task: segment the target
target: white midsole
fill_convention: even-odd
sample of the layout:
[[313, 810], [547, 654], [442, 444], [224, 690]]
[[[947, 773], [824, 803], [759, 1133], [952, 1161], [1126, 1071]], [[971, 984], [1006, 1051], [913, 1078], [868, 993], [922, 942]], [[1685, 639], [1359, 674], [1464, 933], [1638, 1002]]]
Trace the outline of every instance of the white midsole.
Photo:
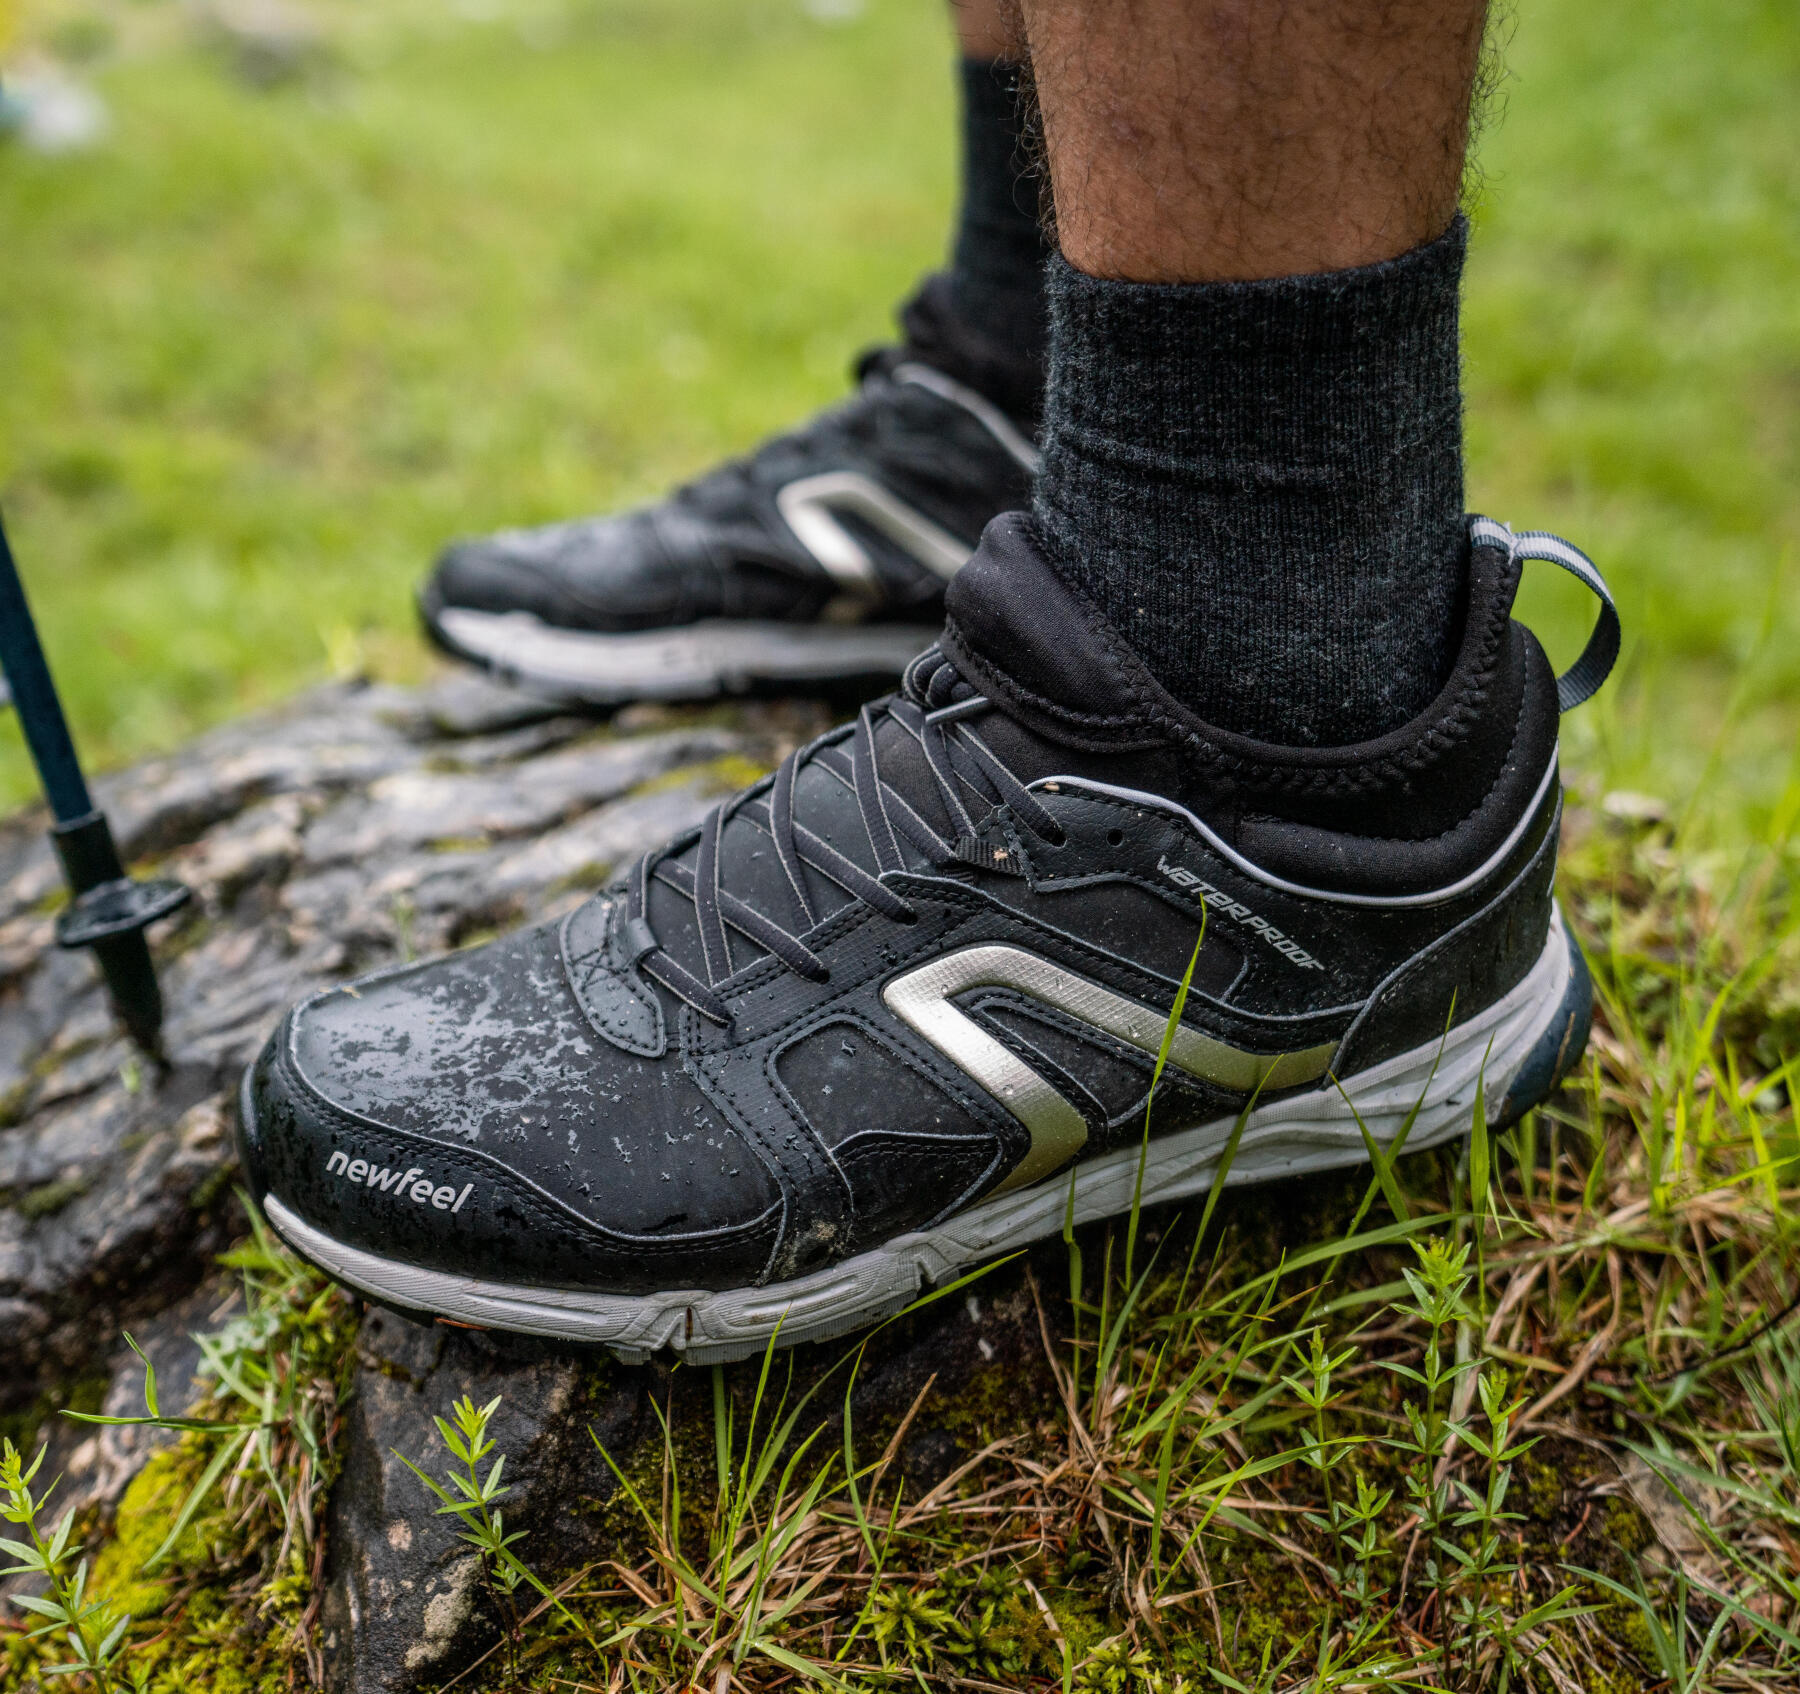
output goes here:
[[[903, 1309], [927, 1283], [940, 1285], [970, 1265], [1059, 1231], [1069, 1203], [1070, 1176], [1065, 1172], [1036, 1185], [987, 1200], [933, 1229], [906, 1234], [823, 1271], [778, 1284], [720, 1291], [686, 1290], [632, 1296], [511, 1284], [409, 1266], [342, 1243], [301, 1220], [271, 1194], [263, 1204], [269, 1221], [294, 1247], [331, 1275], [377, 1299], [474, 1325], [607, 1345], [629, 1361], [669, 1346], [696, 1363], [722, 1362], [759, 1352], [780, 1327], [781, 1342], [823, 1339]], [[1493, 1006], [1434, 1041], [1361, 1072], [1339, 1089], [1333, 1085], [1259, 1107], [1251, 1114], [1225, 1181], [1230, 1186], [1361, 1163], [1367, 1155], [1356, 1113], [1379, 1147], [1390, 1147], [1415, 1105], [1418, 1110], [1405, 1147], [1420, 1150], [1459, 1135], [1470, 1123], [1478, 1083], [1492, 1112], [1505, 1098], [1515, 1075], [1560, 1012], [1577, 961], [1561, 916], [1554, 916], [1544, 951], [1525, 979]], [[1142, 1199], [1146, 1205], [1190, 1197], [1211, 1187], [1234, 1120], [1222, 1119], [1152, 1140], [1144, 1160]], [[1074, 1216], [1079, 1223], [1121, 1213], [1132, 1205], [1141, 1149], [1131, 1144], [1076, 1166]]]
[[493, 613], [449, 606], [434, 614], [439, 632], [452, 646], [509, 677], [540, 688], [600, 703], [706, 696], [759, 683], [805, 682], [854, 675], [897, 675], [940, 634], [937, 626], [879, 623], [808, 623], [718, 619], [672, 628], [620, 633], [586, 632], [552, 626], [525, 612]]

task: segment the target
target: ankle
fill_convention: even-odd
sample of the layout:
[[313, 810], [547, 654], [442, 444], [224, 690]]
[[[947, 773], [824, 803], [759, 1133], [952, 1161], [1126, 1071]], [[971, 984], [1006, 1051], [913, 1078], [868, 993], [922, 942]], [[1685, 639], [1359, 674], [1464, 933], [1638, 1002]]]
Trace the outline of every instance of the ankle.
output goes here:
[[1134, 284], [1091, 278], [1056, 260], [1049, 275], [1054, 336], [1037, 507], [1047, 558], [1125, 634], [1167, 690], [1213, 724], [1272, 743], [1320, 745], [1370, 739], [1413, 717], [1441, 686], [1454, 648], [1463, 552], [1458, 290], [1467, 225], [1459, 218], [1442, 238], [1396, 260], [1358, 270], [1242, 284]]

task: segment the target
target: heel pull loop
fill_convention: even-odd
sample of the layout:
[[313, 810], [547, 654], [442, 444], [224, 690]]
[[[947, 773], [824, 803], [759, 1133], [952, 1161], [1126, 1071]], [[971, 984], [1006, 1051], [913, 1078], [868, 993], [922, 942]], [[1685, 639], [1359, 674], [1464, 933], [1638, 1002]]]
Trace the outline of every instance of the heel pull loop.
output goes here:
[[1515, 535], [1509, 527], [1484, 517], [1474, 517], [1470, 525], [1471, 545], [1505, 547], [1511, 559], [1522, 561], [1545, 561], [1557, 564], [1584, 584], [1599, 600], [1599, 614], [1586, 646], [1572, 667], [1557, 678], [1559, 712], [1567, 713], [1593, 696], [1606, 681], [1619, 655], [1622, 630], [1613, 597], [1600, 571], [1586, 554], [1565, 540], [1548, 532], [1528, 531]]

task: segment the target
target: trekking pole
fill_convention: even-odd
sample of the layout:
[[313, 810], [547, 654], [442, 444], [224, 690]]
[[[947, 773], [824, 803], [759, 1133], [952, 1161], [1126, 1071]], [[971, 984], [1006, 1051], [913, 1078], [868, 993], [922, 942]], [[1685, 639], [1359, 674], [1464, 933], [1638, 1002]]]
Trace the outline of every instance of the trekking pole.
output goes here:
[[0, 666], [54, 820], [50, 834], [70, 889], [71, 902], [56, 919], [56, 942], [66, 949], [93, 948], [114, 1008], [133, 1040], [151, 1057], [161, 1063], [162, 998], [144, 932], [147, 926], [187, 903], [189, 891], [182, 883], [165, 879], [138, 881], [126, 874], [105, 815], [94, 808], [4, 531], [0, 526]]

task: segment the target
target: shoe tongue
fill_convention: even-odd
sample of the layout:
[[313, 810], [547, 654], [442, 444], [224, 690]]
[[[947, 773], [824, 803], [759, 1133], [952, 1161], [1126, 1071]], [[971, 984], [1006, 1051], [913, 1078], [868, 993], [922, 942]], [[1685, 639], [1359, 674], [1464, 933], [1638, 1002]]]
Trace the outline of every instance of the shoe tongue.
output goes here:
[[946, 596], [947, 627], [941, 644], [948, 658], [976, 688], [1050, 738], [1085, 748], [1149, 746], [1167, 740], [1156, 684], [1110, 623], [1051, 568], [1039, 551], [1028, 514], [1010, 512], [989, 523], [976, 550], [951, 583]]

